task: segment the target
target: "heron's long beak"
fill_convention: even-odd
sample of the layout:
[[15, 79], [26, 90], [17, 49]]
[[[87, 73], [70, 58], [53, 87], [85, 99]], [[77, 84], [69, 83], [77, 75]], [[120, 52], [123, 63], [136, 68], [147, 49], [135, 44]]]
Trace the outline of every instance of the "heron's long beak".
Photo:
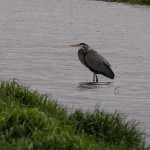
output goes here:
[[73, 44], [69, 46], [76, 47], [80, 47], [80, 44]]

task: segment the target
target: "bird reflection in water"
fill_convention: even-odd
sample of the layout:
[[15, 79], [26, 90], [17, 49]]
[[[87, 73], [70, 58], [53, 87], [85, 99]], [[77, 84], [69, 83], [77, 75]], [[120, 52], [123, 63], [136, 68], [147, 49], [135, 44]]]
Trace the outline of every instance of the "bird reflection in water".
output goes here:
[[111, 84], [112, 83], [114, 82], [80, 82], [78, 86], [78, 88], [89, 89], [94, 89], [102, 86], [106, 86]]

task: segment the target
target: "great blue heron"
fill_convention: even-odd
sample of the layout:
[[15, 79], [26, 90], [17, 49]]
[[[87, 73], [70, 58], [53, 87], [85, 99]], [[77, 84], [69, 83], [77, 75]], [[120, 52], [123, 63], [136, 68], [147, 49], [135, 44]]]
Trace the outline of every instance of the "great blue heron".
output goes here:
[[93, 82], [98, 82], [98, 79], [97, 74], [101, 74], [111, 79], [114, 79], [115, 76], [112, 70], [111, 71], [111, 66], [107, 60], [97, 52], [91, 48], [86, 44], [85, 43], [82, 43], [73, 45], [70, 46], [80, 47], [80, 49], [78, 51], [78, 56], [80, 61], [83, 65], [87, 67], [94, 73], [93, 78]]

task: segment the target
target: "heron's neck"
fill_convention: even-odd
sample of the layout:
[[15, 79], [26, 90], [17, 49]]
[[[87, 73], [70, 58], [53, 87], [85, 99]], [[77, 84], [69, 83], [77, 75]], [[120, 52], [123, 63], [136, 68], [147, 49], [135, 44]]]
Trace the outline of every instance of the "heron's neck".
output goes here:
[[88, 49], [84, 47], [83, 47], [79, 49], [78, 52], [79, 54], [84, 55], [88, 52]]

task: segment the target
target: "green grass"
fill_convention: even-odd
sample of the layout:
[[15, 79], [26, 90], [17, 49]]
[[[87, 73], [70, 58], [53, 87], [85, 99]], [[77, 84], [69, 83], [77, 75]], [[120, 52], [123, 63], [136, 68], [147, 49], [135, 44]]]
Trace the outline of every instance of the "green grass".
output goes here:
[[[128, 3], [133, 4], [146, 5], [150, 5], [150, 0], [101, 0], [102, 1], [113, 2], [117, 2]], [[96, 0], [99, 1], [100, 1], [100, 0]]]
[[80, 110], [76, 110], [72, 113], [68, 113], [67, 109], [62, 106], [55, 101], [48, 97], [46, 94], [42, 95], [37, 92], [38, 91], [33, 91], [28, 87], [23, 86], [19, 84], [15, 81], [9, 82], [1, 82], [0, 85], [0, 149], [3, 150], [69, 150], [145, 150], [150, 148], [145, 146], [144, 138], [145, 135], [139, 130], [136, 122], [132, 120], [130, 121], [126, 121], [124, 116], [117, 112], [110, 114], [103, 111], [98, 108], [95, 109], [94, 112], [83, 112]]

